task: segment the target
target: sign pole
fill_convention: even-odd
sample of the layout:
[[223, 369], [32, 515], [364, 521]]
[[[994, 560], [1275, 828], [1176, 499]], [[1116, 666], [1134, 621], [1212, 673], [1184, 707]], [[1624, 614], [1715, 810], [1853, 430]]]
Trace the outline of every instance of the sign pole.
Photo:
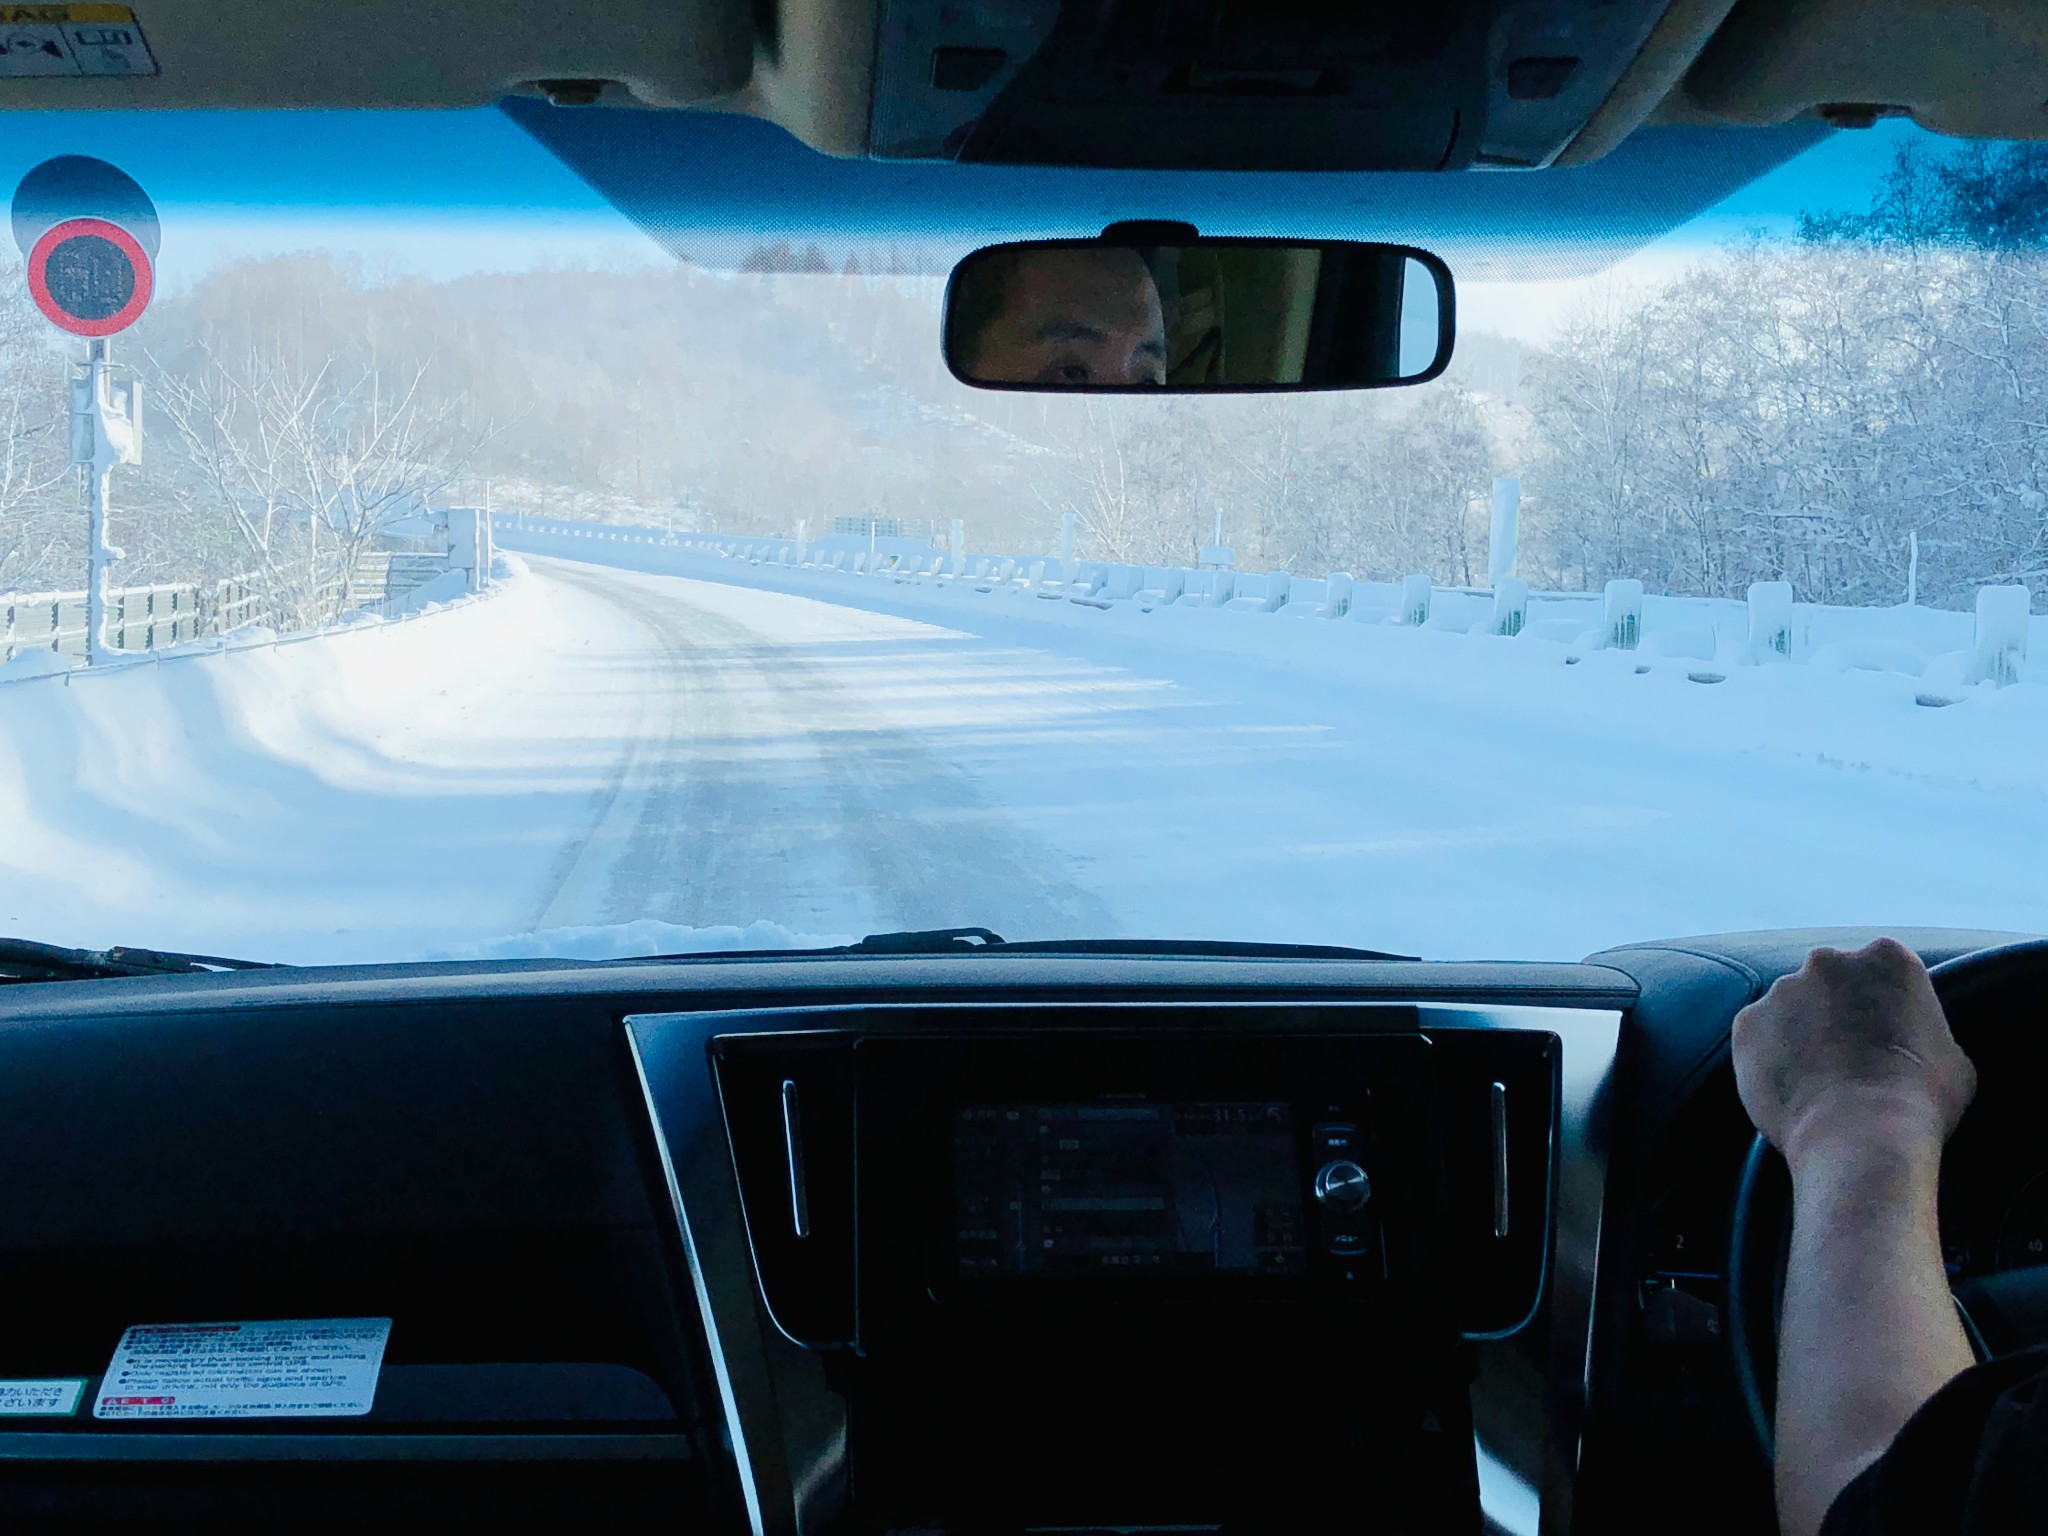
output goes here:
[[87, 665], [98, 665], [107, 659], [106, 623], [110, 566], [120, 555], [108, 545], [106, 525], [112, 461], [102, 450], [98, 430], [101, 408], [108, 397], [109, 340], [96, 337], [88, 342], [87, 386], [93, 409], [87, 420], [95, 438], [84, 466], [86, 479], [89, 547], [89, 577], [87, 597]]

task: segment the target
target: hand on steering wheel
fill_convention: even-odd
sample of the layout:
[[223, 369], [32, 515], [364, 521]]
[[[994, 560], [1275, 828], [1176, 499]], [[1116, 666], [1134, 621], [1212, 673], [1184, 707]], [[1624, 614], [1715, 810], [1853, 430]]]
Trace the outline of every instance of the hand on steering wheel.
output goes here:
[[1777, 980], [1765, 996], [1736, 1015], [1731, 1042], [1738, 1092], [1757, 1129], [1797, 1169], [1813, 1159], [1848, 1157], [1869, 1149], [1924, 1151], [1935, 1159], [1976, 1092], [1976, 1070], [1956, 1043], [1927, 971], [1915, 954], [1888, 937], [1852, 954], [1823, 948], [1813, 951], [1799, 971]]
[[[1804, 1176], [1824, 1176], [1830, 1164], [1877, 1153], [1938, 1163], [1941, 1146], [1967, 1109], [1976, 1088], [1976, 1071], [1950, 1031], [1946, 1008], [1989, 987], [2048, 973], [2048, 944], [2037, 941], [1977, 952], [1925, 972], [1917, 958], [1893, 941], [1884, 940], [1853, 956], [1822, 949], [1737, 1017], [1732, 1044], [1739, 1093], [1759, 1132], [1741, 1173], [1729, 1252], [1728, 1329], [1737, 1379], [1758, 1444], [1772, 1453], [1778, 1320], [1791, 1227], [1791, 1182], [1781, 1148]], [[1980, 1358], [1989, 1352], [1971, 1314], [1973, 1281], [1958, 1299], [1965, 1333]], [[2048, 1267], [2018, 1273], [2017, 1287], [2048, 1294]], [[2031, 1307], [1986, 1294], [1980, 1302], [2015, 1321]], [[2000, 1328], [2001, 1343], [2039, 1342]], [[2014, 1292], [2013, 1277], [1997, 1276], [2001, 1291]]]

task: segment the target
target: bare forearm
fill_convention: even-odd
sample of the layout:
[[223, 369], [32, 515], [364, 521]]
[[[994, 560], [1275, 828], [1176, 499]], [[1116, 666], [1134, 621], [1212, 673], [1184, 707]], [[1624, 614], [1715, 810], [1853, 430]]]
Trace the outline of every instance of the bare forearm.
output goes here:
[[1738, 1091], [1758, 1130], [1783, 1152], [1793, 1174], [1794, 1226], [1781, 1322], [1777, 1430], [1777, 1487], [1781, 1529], [1789, 1536], [1815, 1536], [1839, 1492], [1879, 1457], [1926, 1400], [1973, 1362], [1946, 1284], [1936, 1215], [1941, 1151], [1975, 1093], [1976, 1071], [1953, 1037], [1930, 975], [1917, 955], [1893, 939], [1880, 939], [1851, 954], [1817, 947], [1795, 974], [1780, 977], [1735, 1019], [1732, 1044]]
[[1823, 1140], [1794, 1156], [1795, 1215], [1780, 1342], [1777, 1480], [1780, 1514], [1786, 1536], [1814, 1536], [1835, 1496], [1883, 1451], [1926, 1398], [1974, 1362], [1953, 1305], [1942, 1263], [1937, 1218], [1939, 1140], [1908, 1134], [1874, 1141], [1866, 1132], [1850, 1145]]

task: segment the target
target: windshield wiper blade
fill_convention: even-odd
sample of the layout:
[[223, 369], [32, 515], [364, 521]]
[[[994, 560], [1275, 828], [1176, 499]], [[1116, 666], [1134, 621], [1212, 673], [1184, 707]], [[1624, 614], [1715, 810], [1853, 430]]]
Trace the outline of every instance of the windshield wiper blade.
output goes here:
[[926, 954], [1001, 947], [1011, 948], [1001, 936], [984, 927], [960, 927], [928, 930], [910, 930], [868, 935], [857, 942], [833, 952], [854, 953]]
[[609, 957], [593, 963], [609, 965], [626, 965], [661, 962], [776, 959], [857, 954], [931, 954], [960, 950], [1008, 947], [1000, 936], [985, 928], [966, 927], [946, 929], [893, 932], [868, 936], [854, 943], [843, 945], [680, 952]]
[[1417, 957], [1347, 946], [1206, 939], [1084, 938], [1008, 942], [987, 928], [966, 927], [873, 934], [832, 953], [895, 953], [926, 954], [995, 949], [1008, 954], [1060, 954], [1117, 956], [1287, 958], [1407, 961]]
[[0, 980], [25, 981], [84, 979], [174, 974], [200, 974], [221, 971], [276, 968], [273, 962], [257, 961], [120, 946], [102, 950], [74, 949], [24, 939], [0, 937]]
[[1301, 959], [1416, 961], [1420, 957], [1348, 946], [1264, 941], [1152, 939], [1065, 939], [1006, 943], [1001, 947], [1008, 953], [1078, 954], [1204, 958]]
[[1180, 953], [1195, 962], [1206, 956], [1264, 961], [1413, 961], [1413, 954], [1390, 954], [1384, 950], [1359, 950], [1347, 944], [1266, 944], [1245, 938], [1029, 938], [1015, 943], [984, 928], [922, 928], [899, 934], [871, 934], [841, 950], [824, 950], [829, 954], [951, 954], [957, 950], [1000, 950], [1006, 954], [1151, 954], [1170, 957]]

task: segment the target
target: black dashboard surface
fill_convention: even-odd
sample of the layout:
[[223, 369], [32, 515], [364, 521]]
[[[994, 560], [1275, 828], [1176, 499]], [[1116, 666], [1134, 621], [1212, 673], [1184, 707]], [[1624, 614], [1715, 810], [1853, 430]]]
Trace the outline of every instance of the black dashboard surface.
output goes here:
[[[12, 1322], [0, 1352], [0, 1378], [96, 1375], [131, 1322], [388, 1314], [396, 1320], [377, 1408], [366, 1420], [150, 1426], [19, 1420], [0, 1423], [0, 1505], [16, 1528], [147, 1509], [161, 1528], [237, 1516], [348, 1524], [402, 1496], [408, 1509], [537, 1518], [553, 1506], [596, 1520], [694, 1508], [720, 1529], [746, 1529], [750, 1514], [717, 1465], [729, 1448], [718, 1409], [720, 1366], [707, 1347], [622, 1021], [637, 1014], [872, 1004], [1365, 1001], [1603, 1010], [1626, 1016], [1598, 1115], [1608, 1179], [1575, 1529], [1633, 1529], [1646, 1478], [1691, 1490], [1751, 1529], [1764, 1473], [1737, 1437], [1710, 1328], [1690, 1299], [1712, 1310], [1718, 1192], [1742, 1127], [1725, 1066], [1731, 1016], [1817, 942], [1858, 943], [1861, 932], [1734, 935], [1617, 949], [1577, 965], [965, 955], [700, 960], [668, 963], [439, 965], [23, 985], [0, 990], [0, 1252]], [[1930, 962], [2013, 938], [2002, 933], [1906, 932]]]

